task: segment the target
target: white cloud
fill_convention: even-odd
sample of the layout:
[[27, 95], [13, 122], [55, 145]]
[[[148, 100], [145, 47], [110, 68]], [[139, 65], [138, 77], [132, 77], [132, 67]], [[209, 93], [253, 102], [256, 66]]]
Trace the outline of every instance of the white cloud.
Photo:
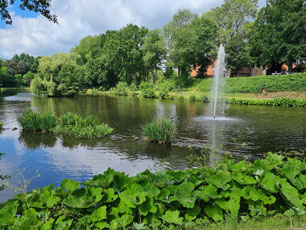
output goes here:
[[212, 8], [222, 4], [223, 0], [122, 0], [52, 0], [52, 10], [58, 17], [59, 24], [53, 24], [40, 15], [35, 18], [22, 18], [19, 16], [13, 16], [13, 24], [4, 29], [0, 29], [0, 57], [10, 58], [16, 53], [20, 53], [24, 52], [35, 56], [42, 55], [49, 55], [55, 52], [67, 52], [72, 48], [79, 43], [80, 39], [88, 35], [93, 35], [103, 33], [107, 30], [118, 29], [130, 23], [151, 28], [149, 29], [161, 28], [166, 24], [179, 9], [189, 9], [194, 12], [200, 14]]

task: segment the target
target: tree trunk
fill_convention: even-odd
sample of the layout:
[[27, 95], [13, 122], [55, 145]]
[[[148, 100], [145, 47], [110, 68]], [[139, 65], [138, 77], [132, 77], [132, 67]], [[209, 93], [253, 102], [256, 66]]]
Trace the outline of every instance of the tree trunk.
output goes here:
[[293, 63], [294, 62], [290, 61], [288, 63], [288, 72], [291, 73], [292, 73], [292, 69]]

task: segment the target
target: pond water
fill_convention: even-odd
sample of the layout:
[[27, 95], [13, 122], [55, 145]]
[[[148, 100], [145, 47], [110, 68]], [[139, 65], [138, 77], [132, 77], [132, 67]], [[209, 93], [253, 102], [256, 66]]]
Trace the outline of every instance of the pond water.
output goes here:
[[[95, 174], [103, 173], [108, 167], [134, 175], [147, 169], [154, 171], [165, 169], [180, 169], [189, 168], [194, 166], [189, 159], [192, 154], [199, 154], [200, 148], [207, 146], [220, 149], [221, 152], [229, 151], [238, 159], [246, 157], [254, 159], [269, 151], [276, 151], [288, 149], [294, 150], [306, 147], [306, 108], [290, 108], [259, 106], [246, 106], [230, 105], [224, 116], [217, 119], [210, 119], [208, 104], [179, 100], [140, 99], [132, 97], [90, 96], [83, 96], [75, 98], [44, 98], [33, 96], [27, 92], [12, 90], [6, 90], [0, 94], [0, 120], [4, 122], [4, 129], [0, 135], [0, 152], [6, 153], [0, 161], [0, 174], [11, 176], [8, 180], [9, 187], [0, 192], [0, 203], [12, 197], [14, 193], [14, 188], [18, 187], [21, 180], [18, 170], [28, 179], [35, 175], [37, 169], [41, 176], [33, 179], [28, 190], [52, 184], [58, 187], [64, 178], [70, 178], [81, 182], [91, 178]], [[42, 112], [50, 112], [59, 115], [69, 111], [77, 113], [83, 116], [94, 115], [114, 128], [113, 135], [99, 140], [82, 140], [73, 138], [61, 137], [48, 134], [36, 134], [23, 132], [18, 124], [17, 119], [27, 107]], [[175, 137], [173, 146], [148, 143], [144, 140], [141, 131], [141, 126], [155, 118], [165, 117], [173, 120], [175, 124]], [[213, 162], [217, 156], [207, 156], [209, 162]]]

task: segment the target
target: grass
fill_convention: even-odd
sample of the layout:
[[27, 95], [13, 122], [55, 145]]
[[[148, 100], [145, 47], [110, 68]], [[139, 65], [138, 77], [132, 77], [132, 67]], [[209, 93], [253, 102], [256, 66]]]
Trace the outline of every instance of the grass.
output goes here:
[[196, 230], [208, 229], [211, 230], [306, 230], [306, 215], [292, 217], [292, 218], [281, 215], [277, 216], [271, 217], [264, 217], [251, 219], [247, 221], [237, 223], [229, 221], [223, 223], [219, 225], [213, 224], [206, 225], [204, 224], [197, 224], [193, 227], [187, 228], [185, 229]]
[[165, 144], [167, 143], [171, 143], [172, 140], [174, 135], [174, 125], [172, 121], [167, 119], [158, 119], [160, 120], [155, 120], [150, 123], [147, 124], [142, 127], [142, 130], [144, 134], [148, 141], [153, 142], [157, 142]]

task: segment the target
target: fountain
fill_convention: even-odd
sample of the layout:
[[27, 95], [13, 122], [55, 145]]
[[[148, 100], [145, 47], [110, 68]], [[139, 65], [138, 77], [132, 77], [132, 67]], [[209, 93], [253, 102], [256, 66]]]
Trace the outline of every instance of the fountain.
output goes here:
[[211, 102], [212, 108], [212, 112], [214, 120], [216, 117], [217, 109], [217, 105], [220, 109], [222, 114], [223, 113], [224, 113], [225, 104], [224, 97], [225, 74], [226, 69], [225, 66], [225, 50], [223, 45], [221, 44], [218, 51], [217, 59], [216, 63], [214, 76], [213, 81], [213, 86], [211, 92], [212, 104]]

